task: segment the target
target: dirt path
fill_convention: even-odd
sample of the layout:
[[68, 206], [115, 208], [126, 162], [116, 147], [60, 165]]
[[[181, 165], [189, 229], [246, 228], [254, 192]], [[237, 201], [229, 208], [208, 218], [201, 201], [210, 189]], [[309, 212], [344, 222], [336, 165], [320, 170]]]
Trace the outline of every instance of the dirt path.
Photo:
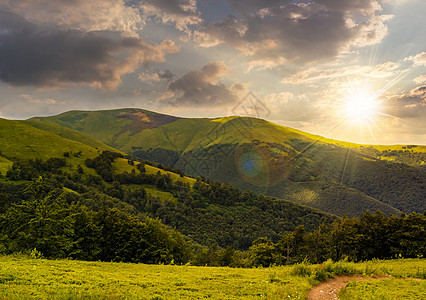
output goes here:
[[344, 288], [349, 282], [353, 280], [357, 281], [368, 280], [368, 281], [373, 280], [379, 279], [390, 278], [390, 276], [377, 276], [365, 278], [360, 275], [356, 275], [352, 276], [343, 276], [337, 277], [333, 279], [328, 280], [313, 287], [310, 291], [308, 295], [308, 300], [336, 300], [338, 299], [337, 295], [340, 289]]

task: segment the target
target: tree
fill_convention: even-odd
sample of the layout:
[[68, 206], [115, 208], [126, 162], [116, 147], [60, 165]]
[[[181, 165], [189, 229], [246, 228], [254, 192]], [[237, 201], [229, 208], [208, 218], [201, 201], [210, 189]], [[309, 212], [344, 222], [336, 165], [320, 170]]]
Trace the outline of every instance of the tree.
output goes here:
[[22, 200], [21, 202], [12, 204], [11, 208], [6, 213], [5, 218], [8, 223], [5, 232], [9, 239], [9, 252], [25, 251], [29, 251], [35, 248], [44, 255], [50, 257], [66, 257], [73, 245], [73, 228], [74, 220], [70, 212], [69, 206], [64, 200], [64, 193], [59, 193], [54, 190], [47, 193], [44, 190], [44, 179], [40, 177], [29, 184], [26, 190], [32, 197], [28, 200]]
[[265, 238], [260, 238], [253, 242], [253, 245], [249, 249], [249, 259], [252, 265], [257, 266], [269, 267], [271, 265], [275, 262], [274, 259], [275, 247], [273, 243], [269, 239]]

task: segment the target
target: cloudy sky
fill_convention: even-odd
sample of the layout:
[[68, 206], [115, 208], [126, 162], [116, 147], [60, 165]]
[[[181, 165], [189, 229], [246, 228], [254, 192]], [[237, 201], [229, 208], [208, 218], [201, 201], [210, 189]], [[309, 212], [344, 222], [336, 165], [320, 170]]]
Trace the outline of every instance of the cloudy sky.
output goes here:
[[337, 139], [366, 143], [395, 144], [426, 144], [426, 1], [418, 0], [203, 0], [0, 0], [0, 118], [16, 119], [50, 115], [74, 109], [85, 110], [136, 107], [184, 117], [212, 117], [234, 115], [250, 115], [263, 118], [279, 124]]

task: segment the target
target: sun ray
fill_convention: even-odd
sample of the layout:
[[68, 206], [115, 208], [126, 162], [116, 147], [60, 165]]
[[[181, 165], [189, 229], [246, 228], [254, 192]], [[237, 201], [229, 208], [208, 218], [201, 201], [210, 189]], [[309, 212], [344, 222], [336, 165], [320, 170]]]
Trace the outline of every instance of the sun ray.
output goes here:
[[344, 164], [341, 175], [340, 182], [341, 183], [343, 183], [344, 176], [347, 168], [347, 165], [349, 157], [351, 150], [351, 148], [347, 148], [347, 151], [345, 159]]
[[405, 72], [401, 73], [396, 76], [389, 82], [383, 87], [376, 92], [375, 95], [378, 98], [384, 94], [387, 90], [396, 84], [409, 74], [409, 70]]
[[[369, 122], [367, 122], [367, 126], [369, 130], [369, 131], [371, 134], [375, 142], [375, 144], [379, 144], [378, 140], [377, 139], [376, 135], [375, 135], [373, 130], [372, 127], [371, 127]], [[373, 122], [374, 124], [374, 121]]]
[[294, 159], [301, 155], [305, 152], [311, 147], [318, 142], [325, 136], [337, 127], [342, 123], [346, 120], [345, 119], [341, 119], [341, 120], [331, 127], [326, 132], [322, 134], [301, 151], [300, 152], [299, 154], [295, 155]]

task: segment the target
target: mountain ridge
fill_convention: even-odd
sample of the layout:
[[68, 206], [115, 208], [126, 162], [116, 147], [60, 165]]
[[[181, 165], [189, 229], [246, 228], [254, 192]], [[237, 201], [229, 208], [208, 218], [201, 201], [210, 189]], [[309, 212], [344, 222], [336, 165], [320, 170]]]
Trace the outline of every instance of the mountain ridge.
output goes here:
[[[262, 191], [267, 195], [288, 199], [301, 204], [309, 205], [309, 201], [301, 198], [303, 194], [315, 195], [317, 203], [311, 203], [311, 207], [327, 206], [330, 213], [356, 215], [370, 208], [384, 210], [386, 214], [413, 211], [422, 212], [426, 207], [424, 198], [426, 146], [420, 145], [364, 145], [330, 139], [273, 123], [262, 119], [236, 116], [217, 118], [181, 118], [140, 109], [128, 108], [124, 109], [95, 111], [77, 111], [67, 112], [56, 116], [32, 118], [32, 121], [55, 123], [84, 133], [110, 146], [130, 155], [180, 169], [192, 176], [203, 176], [231, 184], [244, 190]], [[331, 198], [336, 205], [328, 204]], [[392, 182], [392, 187], [385, 183]], [[262, 190], [259, 185], [267, 188]], [[346, 207], [343, 203], [351, 204]], [[369, 169], [368, 173], [362, 169]], [[370, 178], [369, 182], [363, 178]], [[409, 180], [413, 183], [410, 187]]]
[[[226, 123], [235, 119], [241, 120], [245, 119], [249, 120], [246, 124], [247, 125], [253, 122], [251, 120], [261, 120], [273, 126], [281, 129], [285, 128], [290, 133], [305, 136], [312, 140], [317, 141], [326, 142], [332, 144], [336, 144], [347, 147], [349, 146], [353, 148], [358, 147], [372, 147], [380, 149], [395, 149], [399, 150], [403, 147], [409, 145], [403, 144], [391, 144], [387, 145], [375, 144], [363, 144], [329, 138], [316, 134], [305, 132], [301, 130], [281, 125], [259, 118], [235, 115], [235, 116], [208, 118], [196, 118], [178, 117], [170, 115], [137, 108], [122, 108], [118, 109], [94, 110], [72, 110], [56, 115], [44, 117], [33, 117], [27, 120], [42, 121], [49, 121], [55, 123], [61, 123], [60, 125], [73, 129], [71, 125], [64, 120], [60, 120], [64, 117], [70, 115], [80, 114], [84, 115], [94, 113], [106, 114], [118, 117], [120, 117], [120, 113], [128, 113], [130, 112], [137, 113], [141, 112], [146, 114], [160, 116], [168, 118], [173, 118], [175, 121], [182, 120], [207, 121], [219, 123]], [[418, 147], [419, 152], [426, 152], [426, 145], [413, 145]]]

